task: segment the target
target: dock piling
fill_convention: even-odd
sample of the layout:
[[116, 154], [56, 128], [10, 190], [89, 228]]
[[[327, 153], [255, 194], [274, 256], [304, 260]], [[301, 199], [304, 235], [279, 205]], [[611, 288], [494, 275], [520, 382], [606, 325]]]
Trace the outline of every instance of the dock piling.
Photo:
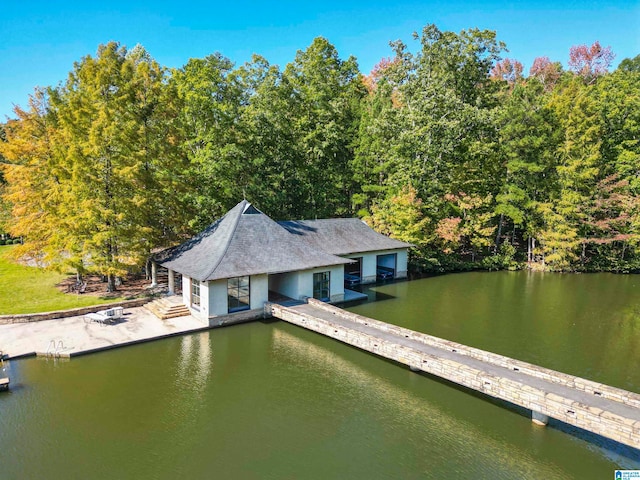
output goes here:
[[542, 426], [546, 426], [548, 424], [549, 418], [548, 416], [533, 410], [532, 411], [532, 422], [536, 425]]

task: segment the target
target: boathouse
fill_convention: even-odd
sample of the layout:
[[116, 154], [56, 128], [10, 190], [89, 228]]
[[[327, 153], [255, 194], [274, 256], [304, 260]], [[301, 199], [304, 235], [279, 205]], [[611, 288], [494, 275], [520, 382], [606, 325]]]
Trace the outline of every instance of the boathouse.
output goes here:
[[248, 319], [260, 315], [266, 301], [284, 297], [299, 300], [309, 297], [333, 303], [345, 301], [345, 273], [348, 284], [374, 282], [377, 278], [402, 278], [407, 276], [407, 251], [411, 245], [379, 234], [356, 218], [276, 222], [247, 201], [243, 200], [202, 232], [184, 243], [155, 254], [153, 263], [168, 269], [168, 292], [173, 293], [177, 284], [181, 285], [183, 302], [193, 315], [206, 321], [211, 325], [225, 323], [225, 317], [231, 315]]

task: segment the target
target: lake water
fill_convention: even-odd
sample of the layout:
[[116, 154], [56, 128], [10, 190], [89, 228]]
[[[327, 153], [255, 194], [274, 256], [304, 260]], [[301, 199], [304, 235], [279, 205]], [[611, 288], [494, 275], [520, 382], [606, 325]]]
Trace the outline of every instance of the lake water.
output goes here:
[[[560, 426], [536, 427], [524, 413], [459, 389], [380, 358], [282, 322], [255, 322], [65, 360], [31, 359], [8, 362], [13, 390], [0, 395], [0, 479], [48, 478], [135, 479], [204, 478], [235, 479], [274, 478], [351, 479], [426, 478], [557, 479], [613, 478], [615, 468], [640, 468], [640, 453]], [[368, 292], [379, 300], [351, 307], [354, 312], [631, 390], [640, 393], [640, 277], [605, 275], [558, 275], [505, 272], [457, 274], [378, 286]]]

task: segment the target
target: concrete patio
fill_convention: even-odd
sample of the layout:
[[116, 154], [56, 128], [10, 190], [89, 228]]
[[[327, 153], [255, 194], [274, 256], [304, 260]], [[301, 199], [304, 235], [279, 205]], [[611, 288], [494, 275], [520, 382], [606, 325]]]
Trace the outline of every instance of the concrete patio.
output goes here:
[[111, 324], [103, 324], [89, 321], [83, 316], [79, 316], [34, 322], [0, 325], [0, 350], [8, 359], [38, 354], [52, 354], [68, 357], [117, 347], [210, 328], [208, 324], [191, 316], [185, 316], [161, 320], [143, 307], [126, 308], [123, 318]]

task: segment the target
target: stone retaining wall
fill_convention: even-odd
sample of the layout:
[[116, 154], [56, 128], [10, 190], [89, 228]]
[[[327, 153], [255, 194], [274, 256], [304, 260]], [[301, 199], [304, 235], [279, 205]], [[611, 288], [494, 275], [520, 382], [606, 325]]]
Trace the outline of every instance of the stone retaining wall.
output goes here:
[[[507, 378], [497, 377], [486, 372], [452, 360], [442, 358], [371, 335], [346, 328], [336, 323], [300, 313], [292, 309], [271, 303], [267, 308], [267, 312], [283, 320], [406, 365], [491, 396], [502, 399], [514, 404], [598, 434], [635, 448], [640, 448], [640, 420], [624, 418], [610, 412], [588, 406]], [[360, 316], [359, 320], [372, 326], [372, 319]], [[323, 305], [317, 305], [327, 310], [335, 308]], [[413, 332], [403, 328], [402, 332]], [[410, 333], [402, 333], [403, 337]], [[316, 306], [315, 302], [309, 302]]]
[[640, 395], [632, 392], [560, 372], [504, 356], [411, 330], [352, 313], [319, 301], [315, 299], [309, 299], [308, 303], [318, 308], [360, 324], [368, 325], [383, 331], [421, 342], [427, 345], [438, 347], [477, 359], [484, 362], [528, 374], [528, 375], [578, 390], [593, 394], [600, 397], [620, 402], [640, 409]]
[[144, 298], [112, 303], [82, 307], [68, 310], [28, 314], [4, 315], [0, 315], [0, 325], [19, 323], [25, 323], [62, 318], [84, 315], [119, 306], [127, 308], [139, 307], [153, 300], [152, 298]]
[[265, 311], [262, 307], [261, 309], [256, 309], [224, 315], [212, 316], [209, 317], [208, 322], [209, 326], [212, 327], [227, 326], [256, 320], [265, 318]]

